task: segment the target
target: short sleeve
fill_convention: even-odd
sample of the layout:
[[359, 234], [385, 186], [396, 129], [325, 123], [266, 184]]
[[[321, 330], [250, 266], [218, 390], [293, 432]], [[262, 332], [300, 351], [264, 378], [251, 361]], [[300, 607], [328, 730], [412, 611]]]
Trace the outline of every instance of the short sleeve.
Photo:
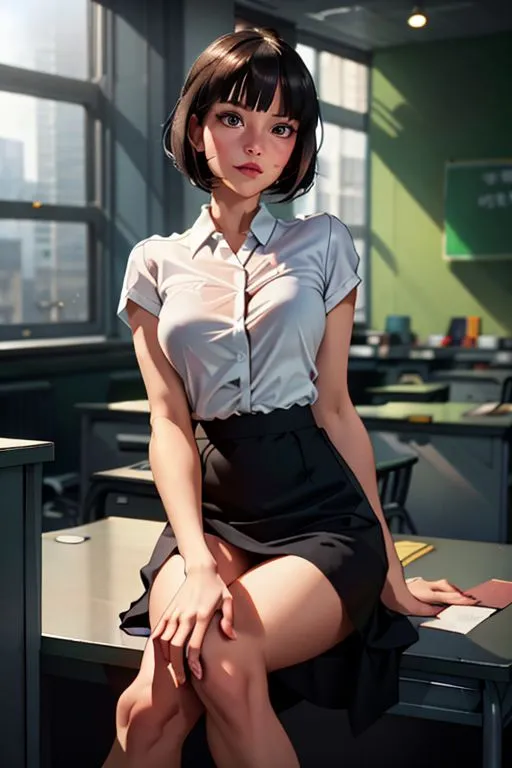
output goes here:
[[329, 231], [326, 260], [326, 267], [324, 299], [326, 314], [347, 296], [361, 281], [357, 271], [360, 259], [355, 249], [352, 237], [347, 227], [335, 216], [328, 214], [329, 222]]
[[130, 299], [154, 315], [158, 317], [162, 304], [157, 288], [156, 273], [156, 265], [149, 268], [145, 258], [144, 243], [138, 243], [131, 251], [128, 260], [117, 311], [117, 315], [125, 324], [129, 325], [126, 309], [128, 299]]

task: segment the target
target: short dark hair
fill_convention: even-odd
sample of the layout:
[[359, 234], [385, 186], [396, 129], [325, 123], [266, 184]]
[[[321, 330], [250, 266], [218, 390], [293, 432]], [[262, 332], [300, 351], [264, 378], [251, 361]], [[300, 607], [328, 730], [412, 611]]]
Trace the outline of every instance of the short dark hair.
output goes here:
[[318, 124], [322, 125], [316, 89], [310, 73], [298, 53], [272, 30], [244, 29], [218, 37], [200, 55], [191, 67], [176, 105], [164, 124], [162, 140], [165, 152], [177, 169], [188, 177], [192, 184], [208, 192], [212, 191], [216, 178], [210, 171], [204, 153], [195, 151], [188, 136], [188, 128], [191, 115], [196, 114], [200, 125], [213, 104], [219, 101], [232, 103], [252, 110], [267, 111], [272, 103], [277, 86], [281, 88], [280, 113], [300, 122], [296, 142], [290, 158], [279, 179], [266, 190], [264, 194], [283, 195], [281, 202], [287, 202], [309, 191], [315, 182], [317, 153], [316, 130]]

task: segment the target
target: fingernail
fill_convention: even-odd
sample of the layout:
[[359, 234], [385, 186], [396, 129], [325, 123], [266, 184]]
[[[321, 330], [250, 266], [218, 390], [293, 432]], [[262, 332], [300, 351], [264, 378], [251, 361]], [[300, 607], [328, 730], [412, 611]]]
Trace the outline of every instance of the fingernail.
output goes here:
[[202, 670], [200, 666], [195, 664], [192, 666], [192, 670], [197, 679], [201, 679], [202, 677]]

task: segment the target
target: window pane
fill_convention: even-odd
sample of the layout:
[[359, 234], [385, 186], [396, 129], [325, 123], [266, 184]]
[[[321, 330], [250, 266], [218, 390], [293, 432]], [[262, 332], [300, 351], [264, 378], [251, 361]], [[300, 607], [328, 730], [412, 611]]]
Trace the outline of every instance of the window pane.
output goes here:
[[19, 220], [0, 220], [0, 324], [33, 324], [84, 321], [89, 321], [89, 280], [87, 258], [87, 225], [80, 223], [65, 223]]
[[39, 200], [45, 203], [80, 205], [85, 204], [85, 109], [81, 106], [0, 91], [0, 199], [17, 200]]
[[312, 47], [308, 46], [298, 43], [296, 46], [296, 50], [304, 62], [310, 73], [317, 86], [316, 76], [315, 55], [315, 51]]
[[367, 133], [341, 127], [330, 123], [324, 123], [324, 138], [318, 157], [318, 173], [314, 187], [307, 195], [300, 198], [294, 204], [295, 213], [311, 214], [317, 212], [328, 212], [334, 214], [348, 225], [366, 225], [366, 206], [365, 171], [367, 144]]
[[320, 99], [331, 104], [362, 113], [366, 113], [368, 109], [368, 66], [321, 50], [319, 54], [320, 84]]
[[87, 41], [88, 29], [87, 12], [88, 0], [19, 0], [2, 0], [0, 7], [0, 63], [25, 68], [83, 79], [87, 79]]

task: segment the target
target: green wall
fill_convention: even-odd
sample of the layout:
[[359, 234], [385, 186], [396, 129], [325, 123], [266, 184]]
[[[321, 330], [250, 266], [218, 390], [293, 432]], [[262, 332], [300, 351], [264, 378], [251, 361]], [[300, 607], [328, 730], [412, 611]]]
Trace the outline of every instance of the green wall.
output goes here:
[[475, 314], [482, 317], [482, 333], [512, 334], [512, 261], [452, 263], [442, 260], [443, 182], [445, 161], [452, 159], [470, 159], [512, 156], [512, 86], [511, 67], [512, 33], [482, 38], [398, 47], [375, 53], [374, 60], [370, 122], [371, 160], [371, 327], [382, 328], [387, 314], [406, 314], [412, 316], [414, 329], [423, 339], [430, 333], [444, 333], [451, 316]]

